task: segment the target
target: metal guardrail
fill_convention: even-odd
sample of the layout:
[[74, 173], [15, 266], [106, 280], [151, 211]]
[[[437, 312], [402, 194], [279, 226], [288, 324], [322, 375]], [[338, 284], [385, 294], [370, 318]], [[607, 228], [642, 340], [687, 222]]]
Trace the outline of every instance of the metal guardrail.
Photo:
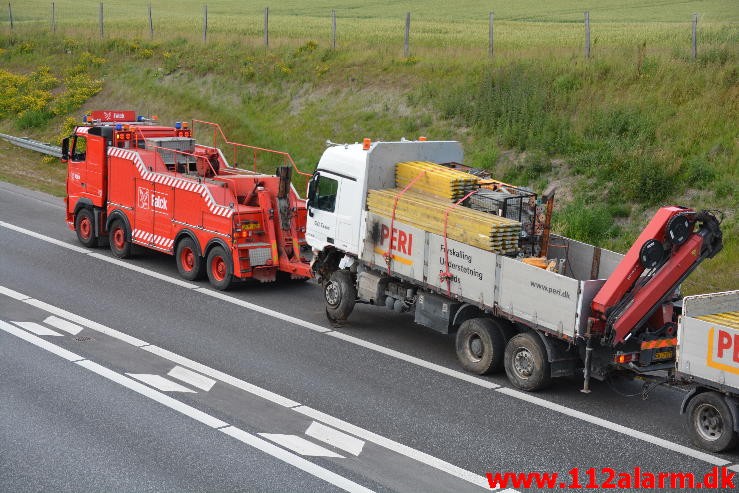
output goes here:
[[24, 137], [18, 137], [0, 133], [0, 138], [1, 138], [17, 146], [44, 154], [56, 157], [61, 159], [62, 153], [61, 147], [52, 145]]

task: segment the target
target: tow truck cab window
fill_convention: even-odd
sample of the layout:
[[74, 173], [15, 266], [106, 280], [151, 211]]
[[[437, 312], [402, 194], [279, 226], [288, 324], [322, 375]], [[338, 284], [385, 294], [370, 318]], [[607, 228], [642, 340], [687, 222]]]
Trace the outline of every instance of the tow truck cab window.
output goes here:
[[323, 175], [320, 175], [315, 186], [314, 198], [311, 202], [311, 205], [317, 209], [329, 212], [334, 212], [338, 188], [338, 181]]
[[72, 161], [84, 161], [86, 157], [86, 151], [87, 145], [86, 138], [82, 136], [74, 136], [72, 143], [71, 156]]

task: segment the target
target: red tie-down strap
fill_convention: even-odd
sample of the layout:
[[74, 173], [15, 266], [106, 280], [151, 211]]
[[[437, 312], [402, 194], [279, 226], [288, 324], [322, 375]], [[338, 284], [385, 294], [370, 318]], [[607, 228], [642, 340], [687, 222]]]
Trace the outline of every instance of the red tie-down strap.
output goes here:
[[447, 282], [447, 296], [451, 297], [451, 283], [452, 275], [449, 270], [448, 251], [448, 241], [447, 230], [449, 213], [461, 203], [479, 190], [473, 190], [466, 195], [461, 199], [447, 208], [444, 213], [444, 252], [445, 262], [444, 266], [445, 270], [440, 273], [440, 282]]
[[387, 265], [388, 274], [391, 274], [392, 249], [393, 243], [393, 238], [394, 224], [397, 206], [399, 200], [420, 178], [426, 174], [426, 170], [422, 171], [408, 183], [408, 185], [399, 192], [395, 196], [391, 220], [388, 249], [384, 257]]

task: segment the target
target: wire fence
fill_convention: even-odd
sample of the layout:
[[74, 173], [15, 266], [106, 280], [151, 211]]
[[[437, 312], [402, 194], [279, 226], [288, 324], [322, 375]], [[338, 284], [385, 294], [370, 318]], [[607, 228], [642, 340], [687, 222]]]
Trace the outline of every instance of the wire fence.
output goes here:
[[[168, 22], [155, 22], [155, 10], [150, 3], [140, 17], [129, 11], [126, 20], [121, 19], [120, 10], [114, 15], [108, 15], [108, 6], [100, 1], [96, 21], [91, 21], [89, 11], [82, 20], [60, 22], [60, 9], [54, 1], [50, 3], [48, 21], [39, 17], [37, 9], [27, 15], [14, 9], [12, 2], [7, 2], [7, 23], [11, 35], [47, 29], [42, 26], [47, 25], [49, 33], [55, 35], [63, 30], [67, 34], [79, 34], [80, 28], [90, 37], [90, 27], [93, 23], [100, 40], [114, 37], [136, 37], [163, 40], [182, 36], [182, 29]], [[337, 19], [337, 11], [333, 9], [323, 18], [310, 17], [314, 24], [326, 21], [321, 33], [310, 26], [302, 30], [320, 36], [328, 31], [327, 44], [330, 49], [351, 48], [352, 43], [348, 38], [343, 47], [337, 42], [340, 28], [349, 33], [357, 32], [357, 22], [362, 22], [355, 18]], [[407, 58], [412, 57], [412, 49], [416, 39], [426, 40], [435, 36], [428, 24], [421, 22], [417, 27], [412, 21], [412, 12], [407, 12], [403, 22], [397, 22], [402, 29], [398, 29], [397, 38], [384, 32], [383, 41], [392, 43], [394, 39], [402, 39], [402, 55]], [[281, 29], [277, 33], [271, 32], [269, 7], [265, 6], [259, 34], [253, 27], [232, 30], [229, 37], [242, 36], [253, 44], [258, 44], [260, 39], [264, 48], [269, 49], [275, 40], [275, 34], [289, 40], [302, 37]], [[690, 44], [685, 43], [684, 50], [690, 49], [691, 59], [698, 58], [699, 13], [694, 13], [685, 23], [684, 36], [677, 36], [682, 40], [690, 39]], [[580, 32], [583, 58], [590, 58], [593, 53], [591, 27], [597, 30], [599, 25], [591, 22], [590, 11], [584, 11], [581, 27], [576, 29]], [[208, 5], [204, 4], [201, 15], [192, 14], [186, 24], [191, 28], [199, 25], [203, 43], [208, 43], [213, 28], [209, 21]], [[494, 58], [501, 38], [501, 32], [496, 30], [495, 12], [489, 12], [487, 19], [487, 55]], [[567, 43], [572, 44], [576, 35], [571, 22], [567, 26]], [[481, 46], [486, 42], [482, 34], [476, 43]], [[220, 34], [228, 36], [227, 29], [219, 28]], [[614, 23], [604, 23], [600, 26], [609, 25], [612, 31]], [[252, 14], [249, 18], [252, 22], [256, 16]], [[672, 26], [672, 33], [680, 26]], [[299, 22], [301, 17], [293, 16]], [[19, 23], [19, 13], [23, 19]], [[538, 40], [543, 43], [548, 41]]]

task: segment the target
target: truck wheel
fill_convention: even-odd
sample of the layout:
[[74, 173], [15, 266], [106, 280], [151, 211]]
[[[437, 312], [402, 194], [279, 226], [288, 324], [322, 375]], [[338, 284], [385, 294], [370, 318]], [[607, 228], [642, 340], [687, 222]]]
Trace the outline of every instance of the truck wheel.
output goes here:
[[82, 208], [78, 212], [75, 218], [75, 229], [79, 242], [86, 247], [90, 248], [96, 246], [97, 246], [98, 240], [95, 235], [94, 226], [94, 219], [92, 211], [86, 208]]
[[131, 243], [128, 238], [128, 232], [125, 225], [121, 219], [116, 219], [112, 221], [109, 231], [109, 244], [112, 252], [116, 257], [123, 258], [128, 258], [131, 254]]
[[233, 282], [233, 266], [230, 255], [220, 246], [215, 246], [208, 254], [206, 264], [207, 275], [212, 286], [219, 290], [225, 291], [229, 289]]
[[464, 321], [456, 334], [456, 354], [463, 367], [467, 370], [480, 375], [500, 371], [503, 367], [505, 347], [505, 340], [502, 330], [495, 321], [489, 318], [475, 318]]
[[346, 320], [352, 311], [356, 301], [357, 293], [350, 272], [346, 270], [336, 270], [331, 275], [329, 279], [324, 285], [324, 294], [326, 305], [326, 314], [330, 321], [334, 322]]
[[695, 444], [707, 450], [714, 452], [721, 452], [734, 447], [737, 442], [737, 434], [734, 428], [732, 415], [722, 395], [716, 392], [705, 392], [697, 395], [688, 403], [687, 415], [689, 430], [692, 439]]
[[202, 272], [203, 258], [198, 254], [198, 249], [194, 241], [190, 237], [186, 237], [179, 241], [175, 253], [178, 270], [181, 276], [188, 280], [195, 280], [200, 278]]
[[505, 371], [508, 378], [513, 385], [521, 390], [532, 391], [543, 389], [551, 383], [551, 374], [546, 349], [538, 334], [531, 332], [523, 332], [512, 337], [506, 345], [504, 360]]

